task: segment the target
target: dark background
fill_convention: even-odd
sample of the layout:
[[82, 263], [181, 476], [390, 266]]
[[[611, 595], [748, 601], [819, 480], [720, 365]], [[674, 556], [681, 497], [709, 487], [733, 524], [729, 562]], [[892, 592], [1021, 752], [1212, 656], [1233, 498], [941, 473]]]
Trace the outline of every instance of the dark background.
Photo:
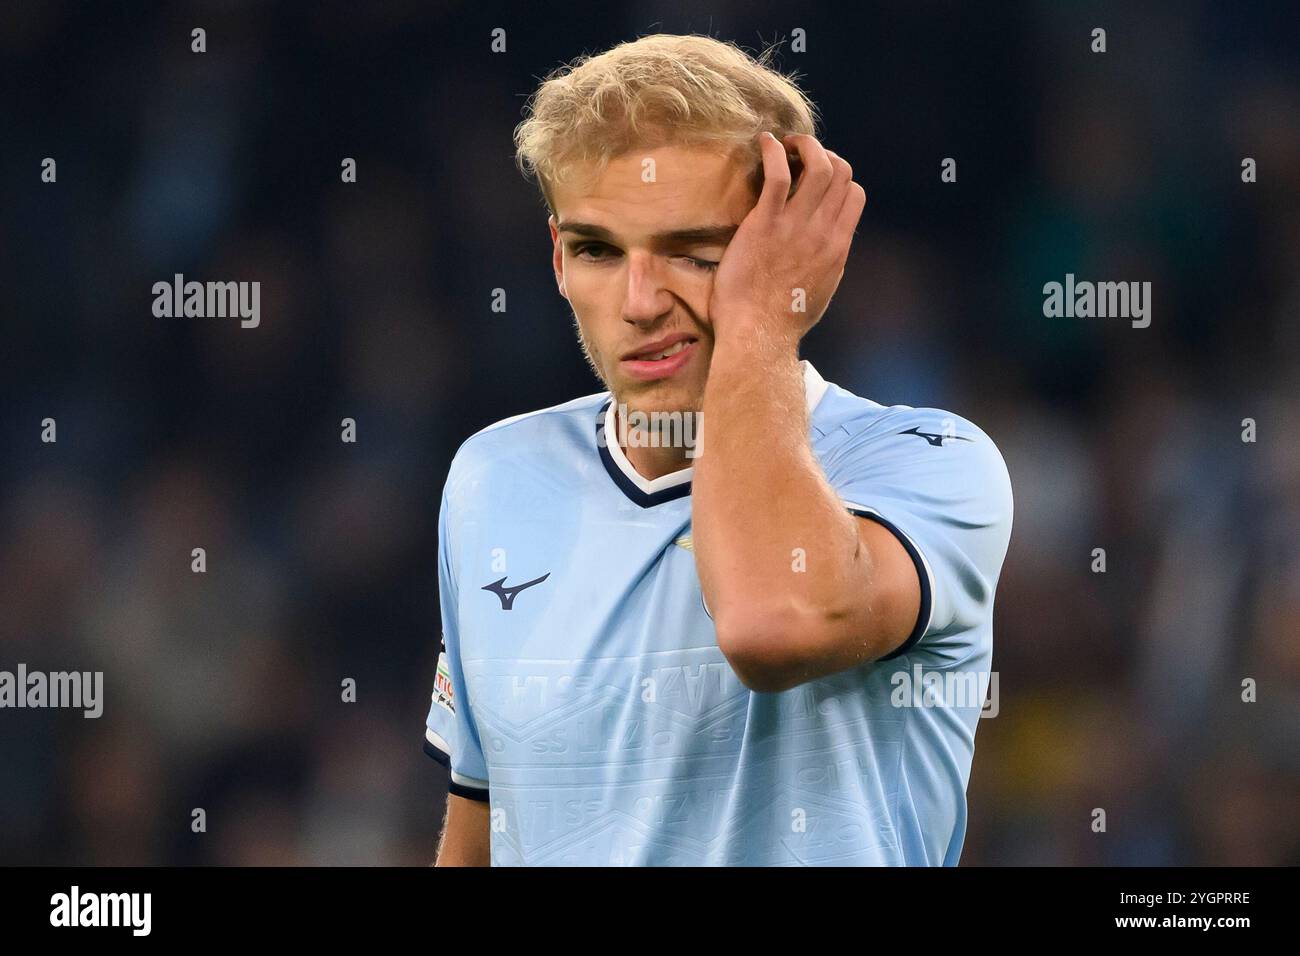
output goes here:
[[[841, 289], [804, 351], [828, 379], [881, 403], [948, 407], [980, 424], [1001, 446], [1015, 486], [1015, 526], [995, 609], [1001, 713], [978, 730], [964, 864], [1275, 864], [1300, 862], [1300, 277], [1300, 22], [1292, 4], [800, 4], [178, 3], [22, 2], [0, 4], [0, 669], [104, 670], [106, 712], [0, 710], [0, 863], [426, 864], [433, 857], [446, 773], [420, 751], [437, 647], [436, 522], [441, 483], [458, 442], [494, 420], [600, 390], [577, 350], [567, 306], [555, 291], [542, 203], [514, 166], [511, 133], [538, 78], [571, 57], [652, 32], [705, 33], [755, 49], [785, 38], [777, 65], [796, 72], [826, 119], [822, 140], [851, 162], [869, 200]], [[151, 285], [179, 271], [188, 279], [262, 281], [262, 326], [242, 330], [237, 319], [153, 317]], [[1153, 321], [1043, 318], [1041, 286], [1070, 272], [1082, 279], [1153, 282]], [[358, 183], [340, 183], [341, 158], [357, 158]], [[190, 572], [190, 548], [207, 548], [207, 574]], [[940, 160], [958, 159], [958, 183], [940, 183]], [[342, 417], [358, 420], [358, 443], [340, 442]], [[45, 156], [58, 160], [58, 184], [39, 181]], [[808, 53], [788, 51], [793, 28], [807, 30]], [[1089, 52], [1095, 26], [1107, 29], [1108, 53]], [[190, 832], [192, 808], [207, 810], [208, 833]], [[194, 26], [207, 29], [207, 53], [189, 51]], [[44, 417], [57, 419], [57, 444], [39, 441]], [[507, 30], [507, 53], [489, 52], [494, 27]], [[1245, 156], [1257, 159], [1259, 182], [1240, 181]], [[1258, 681], [1258, 703], [1241, 702], [1243, 678]], [[340, 701], [340, 681], [357, 680], [358, 702]], [[496, 287], [507, 289], [509, 312], [489, 310]], [[1258, 442], [1240, 440], [1245, 417], [1258, 421]], [[1107, 573], [1090, 571], [1095, 547], [1106, 548]], [[1107, 810], [1107, 833], [1090, 829], [1096, 807]]]

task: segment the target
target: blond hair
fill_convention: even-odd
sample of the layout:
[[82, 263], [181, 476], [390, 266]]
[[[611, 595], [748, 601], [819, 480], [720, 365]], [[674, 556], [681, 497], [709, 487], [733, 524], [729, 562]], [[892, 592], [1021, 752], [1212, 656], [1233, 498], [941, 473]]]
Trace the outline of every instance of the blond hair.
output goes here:
[[734, 151], [751, 167], [750, 181], [757, 196], [762, 184], [761, 156], [754, 137], [766, 130], [778, 136], [816, 132], [817, 109], [791, 76], [772, 68], [773, 46], [754, 57], [732, 43], [698, 35], [654, 34], [621, 44], [595, 56], [582, 56], [556, 69], [544, 80], [525, 106], [525, 119], [515, 128], [516, 161], [525, 177], [535, 176], [547, 206], [554, 212], [551, 186], [568, 181], [574, 166], [592, 164], [601, 172], [609, 160], [634, 148], [652, 148], [670, 143]]

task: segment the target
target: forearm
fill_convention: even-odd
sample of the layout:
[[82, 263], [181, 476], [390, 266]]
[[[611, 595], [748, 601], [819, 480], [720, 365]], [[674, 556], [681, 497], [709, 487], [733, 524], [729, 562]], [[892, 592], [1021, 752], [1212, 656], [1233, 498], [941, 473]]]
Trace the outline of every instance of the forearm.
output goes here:
[[[865, 520], [851, 517], [827, 482], [810, 447], [806, 404], [797, 356], [797, 343], [822, 316], [843, 274], [853, 232], [866, 200], [848, 163], [804, 134], [778, 140], [767, 132], [757, 138], [762, 155], [764, 183], [758, 201], [737, 230], [716, 271], [708, 308], [715, 338], [702, 405], [702, 446], [692, 479], [694, 551], [705, 602], [713, 616], [719, 646], [746, 686], [759, 691], [781, 690], [876, 656], [903, 630], [907, 604], [915, 588], [901, 546], [864, 530]], [[785, 146], [798, 152], [802, 169], [795, 190]]]
[[741, 640], [769, 661], [794, 664], [815, 657], [822, 626], [851, 611], [844, 603], [862, 571], [859, 539], [854, 521], [827, 482], [810, 447], [804, 386], [794, 343], [759, 334], [743, 334], [720, 340], [715, 348], [703, 402], [703, 450], [696, 463], [692, 484], [694, 549], [702, 589], [725, 650], [739, 653]]
[[489, 803], [448, 795], [447, 810], [435, 863], [437, 867], [490, 866]]

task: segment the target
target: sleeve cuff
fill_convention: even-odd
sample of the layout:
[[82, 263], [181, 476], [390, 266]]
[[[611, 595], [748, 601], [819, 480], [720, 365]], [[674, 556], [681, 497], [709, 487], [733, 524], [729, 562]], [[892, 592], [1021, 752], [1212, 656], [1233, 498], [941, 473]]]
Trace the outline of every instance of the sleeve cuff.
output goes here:
[[449, 792], [454, 795], [483, 802], [489, 802], [489, 793], [488, 782], [464, 776], [451, 768], [450, 748], [442, 737], [430, 728], [426, 728], [426, 735], [423, 746], [425, 752], [448, 770], [450, 775]]
[[854, 515], [872, 520], [887, 528], [900, 542], [912, 560], [917, 572], [921, 595], [917, 621], [911, 634], [898, 648], [877, 660], [889, 660], [905, 654], [918, 642], [928, 629], [932, 619], [934, 580], [928, 564], [919, 548], [903, 531], [872, 508], [844, 501], [844, 506]]

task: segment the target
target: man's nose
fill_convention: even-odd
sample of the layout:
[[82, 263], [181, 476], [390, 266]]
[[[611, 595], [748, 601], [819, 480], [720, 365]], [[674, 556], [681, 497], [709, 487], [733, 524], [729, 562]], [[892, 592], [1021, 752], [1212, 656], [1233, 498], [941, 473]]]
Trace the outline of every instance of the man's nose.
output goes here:
[[649, 253], [637, 251], [628, 254], [627, 286], [623, 311], [623, 319], [632, 324], [645, 324], [653, 322], [672, 310], [672, 298], [664, 286], [664, 278], [659, 258]]

